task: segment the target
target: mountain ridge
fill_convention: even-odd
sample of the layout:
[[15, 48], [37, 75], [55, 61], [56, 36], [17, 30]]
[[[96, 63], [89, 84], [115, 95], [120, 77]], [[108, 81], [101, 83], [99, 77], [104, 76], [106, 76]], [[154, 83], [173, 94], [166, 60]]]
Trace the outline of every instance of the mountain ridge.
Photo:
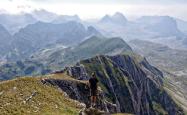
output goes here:
[[[124, 55], [108, 56], [101, 55], [81, 61], [74, 66], [68, 67], [65, 70], [44, 76], [39, 78], [18, 78], [16, 83], [10, 83], [10, 86], [0, 84], [1, 89], [3, 86], [3, 91], [2, 95], [6, 97], [7, 103], [10, 98], [14, 100], [16, 97], [5, 96], [9, 94], [5, 91], [9, 91], [19, 93], [20, 87], [17, 85], [23, 85], [21, 79], [25, 83], [29, 84], [28, 86], [32, 85], [32, 87], [29, 87], [29, 94], [32, 94], [34, 90], [37, 92], [36, 96], [31, 97], [28, 101], [28, 103], [32, 103], [40, 110], [44, 102], [40, 101], [41, 105], [37, 105], [38, 101], [35, 99], [42, 95], [40, 87], [45, 88], [45, 93], [51, 89], [49, 86], [55, 86], [56, 90], [53, 89], [57, 98], [63, 98], [63, 96], [56, 95], [57, 91], [61, 92], [65, 92], [66, 97], [77, 101], [83, 103], [77, 105], [84, 105], [89, 106], [89, 98], [86, 96], [89, 95], [89, 90], [86, 86], [86, 81], [84, 81], [89, 79], [92, 72], [95, 72], [97, 77], [99, 80], [99, 85], [101, 88], [101, 100], [106, 100], [107, 104], [98, 103], [98, 108], [107, 112], [106, 106], [111, 113], [118, 113], [118, 112], [135, 114], [140, 115], [145, 115], [150, 114], [154, 115], [158, 114], [183, 115], [183, 111], [178, 107], [169, 95], [165, 91], [162, 84], [161, 79], [162, 75], [159, 70], [154, 69], [144, 60], [135, 60], [137, 59], [128, 55]], [[67, 101], [71, 103], [69, 107], [74, 107], [70, 109], [72, 111], [61, 111], [62, 113], [65, 112], [73, 114], [74, 112], [77, 113], [75, 106], [71, 101]], [[54, 110], [50, 109], [51, 113], [56, 112], [58, 113], [59, 109], [64, 107], [60, 103], [53, 100], [58, 107]], [[31, 79], [40, 79], [36, 82], [39, 86], [33, 85], [34, 81]], [[5, 108], [13, 112], [19, 106], [14, 106], [14, 109]], [[24, 107], [25, 108], [21, 111], [28, 112], [24, 110], [31, 110]], [[54, 99], [51, 97], [47, 97], [48, 100]], [[16, 104], [13, 100], [9, 103]], [[55, 107], [54, 103], [47, 103], [51, 105], [51, 104]], [[25, 92], [21, 93], [25, 96]], [[8, 83], [7, 81], [2, 83]], [[22, 95], [20, 99], [23, 99]], [[36, 111], [36, 115], [39, 111]], [[7, 90], [4, 89], [6, 86]], [[28, 80], [23, 80], [25, 79], [30, 79]], [[46, 110], [43, 112], [47, 112]], [[77, 107], [80, 108], [80, 106]], [[23, 91], [27, 90], [22, 90]]]

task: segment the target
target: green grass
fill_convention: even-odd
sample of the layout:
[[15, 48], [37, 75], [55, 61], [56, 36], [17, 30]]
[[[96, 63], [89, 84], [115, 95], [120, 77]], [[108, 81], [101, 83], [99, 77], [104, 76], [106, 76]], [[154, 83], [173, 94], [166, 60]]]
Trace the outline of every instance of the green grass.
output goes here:
[[[64, 92], [63, 92], [59, 90], [55, 87], [48, 85], [44, 85], [40, 82], [41, 78], [20, 78], [14, 80], [2, 82], [0, 84], [0, 115], [77, 115], [80, 109], [81, 109], [79, 103], [72, 100], [67, 97], [64, 96]], [[32, 92], [37, 92], [35, 96], [32, 97], [29, 101], [25, 102], [26, 99], [34, 93]], [[54, 74], [50, 77], [55, 76]]]

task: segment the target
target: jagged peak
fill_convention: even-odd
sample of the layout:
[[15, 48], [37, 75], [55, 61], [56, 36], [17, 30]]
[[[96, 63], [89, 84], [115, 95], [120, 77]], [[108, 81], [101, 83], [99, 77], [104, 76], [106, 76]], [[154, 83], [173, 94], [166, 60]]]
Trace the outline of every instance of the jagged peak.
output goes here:
[[111, 21], [111, 17], [109, 15], [105, 15], [100, 21], [101, 22]]
[[115, 13], [115, 14], [111, 16], [110, 15], [106, 15], [99, 21], [102, 23], [107, 23], [110, 22], [108, 23], [122, 24], [126, 24], [128, 20], [126, 18], [122, 13], [118, 12]]
[[120, 12], [116, 12], [112, 17], [114, 19], [119, 20], [123, 20], [127, 21], [126, 17], [121, 13]]

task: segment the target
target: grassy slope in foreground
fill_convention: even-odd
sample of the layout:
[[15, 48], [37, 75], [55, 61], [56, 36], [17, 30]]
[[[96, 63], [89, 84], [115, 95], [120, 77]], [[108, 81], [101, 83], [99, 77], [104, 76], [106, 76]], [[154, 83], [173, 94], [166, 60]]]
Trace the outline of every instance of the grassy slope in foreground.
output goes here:
[[[14, 114], [25, 115], [30, 115], [28, 114], [37, 115], [77, 115], [80, 109], [80, 103], [72, 100], [68, 98], [64, 95], [64, 92], [60, 91], [56, 88], [52, 86], [48, 85], [44, 85], [40, 82], [41, 78], [20, 78], [14, 80], [2, 82], [0, 84], [0, 114], [3, 115], [10, 115]], [[25, 103], [25, 100], [29, 98], [33, 93], [33, 92], [37, 92], [35, 96], [33, 96], [30, 100]]]

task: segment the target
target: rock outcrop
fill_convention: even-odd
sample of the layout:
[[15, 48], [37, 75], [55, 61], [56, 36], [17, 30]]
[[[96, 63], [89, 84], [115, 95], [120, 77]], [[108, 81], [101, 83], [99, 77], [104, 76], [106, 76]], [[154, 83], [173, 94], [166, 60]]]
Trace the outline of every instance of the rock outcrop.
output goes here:
[[101, 111], [97, 109], [93, 108], [88, 108], [90, 109], [81, 110], [79, 114], [80, 115], [112, 115], [109, 113], [107, 113], [103, 111]]
[[[72, 99], [77, 100], [82, 103], [86, 104], [86, 107], [83, 109], [89, 108], [90, 106], [90, 93], [89, 88], [86, 82], [84, 82], [77, 80], [70, 79], [66, 80], [62, 79], [46, 79], [41, 81], [44, 83], [45, 85], [45, 83], [49, 83], [55, 86], [57, 86], [62, 90], [67, 93], [68, 96]], [[102, 110], [109, 113], [115, 113], [117, 112], [116, 107], [116, 105], [109, 102], [107, 102], [102, 90], [100, 90], [98, 94], [98, 98], [96, 107], [98, 110]]]

